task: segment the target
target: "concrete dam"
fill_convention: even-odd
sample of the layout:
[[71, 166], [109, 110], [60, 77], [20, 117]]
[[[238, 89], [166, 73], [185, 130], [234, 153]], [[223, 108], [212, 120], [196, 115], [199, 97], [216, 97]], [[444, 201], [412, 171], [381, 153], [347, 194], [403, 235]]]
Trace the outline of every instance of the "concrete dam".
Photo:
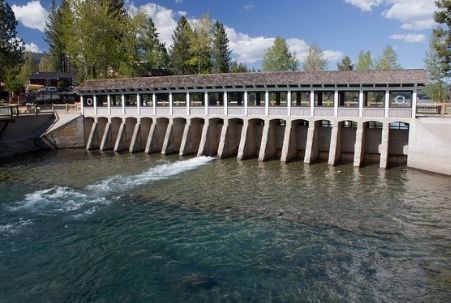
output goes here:
[[399, 70], [395, 71], [301, 72], [226, 74], [175, 76], [85, 81], [77, 89], [81, 97], [86, 149], [189, 155], [209, 155], [218, 157], [257, 158], [261, 161], [279, 159], [284, 162], [297, 160], [309, 163], [319, 160], [324, 160], [333, 165], [341, 161], [352, 161], [356, 167], [367, 161], [376, 162], [384, 169], [389, 162], [406, 163], [409, 151], [410, 126], [415, 119], [416, 112], [417, 92], [426, 82], [426, 72], [422, 70]]

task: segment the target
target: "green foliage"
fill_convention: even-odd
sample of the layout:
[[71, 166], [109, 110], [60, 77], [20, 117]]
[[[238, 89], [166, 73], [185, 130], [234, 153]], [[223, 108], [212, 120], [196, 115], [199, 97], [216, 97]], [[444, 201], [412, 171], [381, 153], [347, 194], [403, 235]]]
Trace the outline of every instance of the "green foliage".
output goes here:
[[192, 67], [195, 72], [199, 74], [207, 74], [211, 72], [212, 64], [211, 56], [212, 52], [212, 42], [213, 44], [212, 31], [213, 29], [211, 20], [208, 14], [201, 18], [199, 22], [194, 23], [192, 33], [190, 38], [190, 42], [189, 53], [191, 54], [190, 58], [188, 62]]
[[442, 67], [443, 73], [445, 77], [451, 77], [451, 0], [438, 0], [436, 2], [437, 10], [434, 14], [434, 19], [440, 26], [432, 31], [435, 38], [434, 43], [434, 47], [437, 53], [439, 59], [439, 63]]
[[249, 70], [246, 65], [245, 65], [241, 63], [236, 62], [238, 61], [233, 61], [231, 64], [230, 68], [230, 72], [233, 73], [242, 73], [249, 72]]
[[193, 36], [193, 32], [190, 26], [186, 17], [182, 16], [179, 20], [176, 28], [172, 36], [173, 40], [173, 44], [170, 50], [169, 56], [171, 65], [172, 72], [175, 74], [189, 74], [193, 73], [190, 63], [191, 55], [189, 51], [190, 49], [190, 42]]
[[164, 69], [168, 67], [168, 55], [164, 44], [160, 43], [156, 29], [152, 19], [146, 15], [142, 10], [136, 14], [132, 20], [132, 23], [135, 28], [137, 65], [136, 70], [138, 75], [142, 76], [151, 75], [153, 70]]
[[308, 50], [307, 55], [304, 62], [304, 66], [303, 66], [305, 71], [322, 71], [326, 70], [327, 66], [327, 60], [324, 56], [324, 54], [320, 47], [316, 45], [311, 45]]
[[212, 59], [212, 72], [217, 73], [226, 73], [230, 71], [231, 59], [231, 51], [228, 45], [229, 41], [223, 25], [223, 24], [217, 21], [213, 27], [213, 36]]
[[437, 44], [438, 36], [432, 35], [429, 47], [429, 49], [426, 53], [425, 63], [428, 74], [428, 81], [425, 89], [430, 99], [436, 102], [442, 102], [448, 98], [448, 91], [447, 86], [443, 79], [445, 74], [444, 67], [441, 63], [441, 59], [439, 54], [435, 46]]
[[296, 58], [294, 53], [290, 53], [287, 43], [284, 39], [280, 37], [276, 37], [273, 43], [272, 47], [267, 50], [264, 56], [262, 66], [262, 70], [266, 72], [289, 71], [294, 71], [298, 70], [299, 64], [298, 60]]
[[67, 0], [62, 0], [59, 8], [54, 0], [52, 0], [44, 34], [44, 38], [47, 43], [49, 47], [48, 53], [51, 57], [52, 63], [52, 71], [59, 71], [64, 72], [68, 70], [68, 64], [63, 42], [64, 32], [64, 19], [66, 15], [69, 8], [68, 5], [69, 5]]
[[378, 70], [394, 70], [401, 69], [401, 67], [397, 62], [397, 56], [393, 48], [389, 45], [388, 44], [383, 50], [381, 55], [377, 59], [375, 64], [375, 68]]
[[355, 69], [359, 71], [363, 71], [370, 70], [373, 68], [373, 64], [372, 57], [370, 51], [366, 51], [366, 52], [362, 50], [359, 54], [356, 62]]
[[23, 44], [22, 40], [17, 38], [16, 28], [17, 24], [14, 14], [9, 4], [2, 0], [0, 0], [0, 79], [6, 78], [6, 73], [11, 74], [12, 70], [17, 71], [23, 62]]
[[41, 72], [50, 72], [54, 71], [54, 65], [53, 56], [45, 55], [41, 57], [41, 58], [38, 65], [38, 71]]
[[350, 71], [354, 69], [354, 65], [352, 63], [351, 59], [347, 56], [345, 56], [341, 61], [341, 62], [337, 64], [337, 69], [340, 71]]

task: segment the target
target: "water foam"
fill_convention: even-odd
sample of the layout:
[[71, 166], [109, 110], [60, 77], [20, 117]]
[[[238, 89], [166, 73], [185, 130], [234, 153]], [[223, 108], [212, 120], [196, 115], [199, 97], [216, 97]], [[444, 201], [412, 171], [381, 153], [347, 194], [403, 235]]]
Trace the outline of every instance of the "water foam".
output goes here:
[[23, 200], [15, 203], [16, 206], [8, 207], [12, 211], [21, 211], [25, 210], [42, 213], [67, 212], [81, 211], [82, 214], [88, 215], [93, 213], [98, 209], [95, 205], [109, 204], [115, 198], [111, 194], [124, 192], [138, 186], [167, 179], [176, 175], [198, 168], [211, 162], [214, 158], [210, 157], [198, 157], [187, 160], [179, 161], [171, 163], [166, 163], [155, 166], [142, 173], [129, 176], [125, 176], [117, 175], [95, 184], [86, 186], [84, 189], [76, 190], [69, 187], [56, 186], [48, 189], [40, 190], [25, 195]]

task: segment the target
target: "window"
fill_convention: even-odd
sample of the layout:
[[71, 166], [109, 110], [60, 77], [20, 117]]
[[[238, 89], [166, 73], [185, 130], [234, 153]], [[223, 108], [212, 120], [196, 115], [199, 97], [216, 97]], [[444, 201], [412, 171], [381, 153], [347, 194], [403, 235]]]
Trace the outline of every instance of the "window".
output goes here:
[[269, 95], [269, 106], [272, 107], [278, 107], [282, 106], [286, 107], [287, 105], [287, 92], [270, 92]]
[[252, 107], [256, 107], [260, 106], [264, 107], [265, 105], [265, 92], [248, 92], [248, 106]]
[[120, 95], [111, 95], [110, 97], [111, 107], [122, 107], [122, 96]]
[[403, 130], [409, 130], [409, 124], [401, 122], [392, 122], [394, 123], [390, 123], [389, 126], [390, 129]]
[[193, 107], [203, 107], [204, 105], [204, 94], [202, 93], [190, 93], [190, 106]]
[[331, 128], [332, 126], [332, 125], [331, 121], [327, 120], [321, 120], [320, 123], [320, 127], [327, 128]]
[[237, 106], [244, 106], [244, 93], [242, 92], [229, 92], [227, 95], [227, 100], [228, 106], [234, 107]]
[[391, 91], [390, 94], [390, 107], [393, 108], [408, 108], [412, 106], [412, 91]]
[[97, 98], [97, 106], [100, 107], [107, 107], [108, 105], [108, 100], [107, 95], [98, 95]]
[[333, 107], [334, 105], [334, 92], [332, 91], [319, 91], [315, 92], [315, 106], [318, 107]]
[[186, 107], [186, 94], [182, 93], [174, 93], [172, 96], [173, 106], [176, 107]]
[[367, 128], [376, 129], [381, 129], [383, 128], [383, 124], [381, 122], [371, 121], [367, 123]]
[[310, 92], [300, 91], [293, 91], [291, 95], [291, 106], [294, 107], [309, 107], [310, 105]]
[[153, 105], [153, 101], [152, 94], [145, 94], [141, 95], [141, 106], [144, 107], [152, 107]]
[[156, 96], [156, 106], [159, 107], [169, 107], [169, 94], [167, 93], [157, 93]]
[[340, 92], [339, 93], [339, 106], [342, 107], [352, 107], [357, 108], [359, 105], [359, 92], [357, 91], [342, 91]]
[[364, 94], [364, 107], [377, 108], [384, 108], [385, 104], [385, 91], [365, 91]]
[[125, 95], [125, 106], [127, 107], [131, 107], [136, 106], [137, 100], [137, 96], [135, 95]]
[[345, 128], [357, 128], [357, 122], [353, 121], [344, 121], [343, 126]]

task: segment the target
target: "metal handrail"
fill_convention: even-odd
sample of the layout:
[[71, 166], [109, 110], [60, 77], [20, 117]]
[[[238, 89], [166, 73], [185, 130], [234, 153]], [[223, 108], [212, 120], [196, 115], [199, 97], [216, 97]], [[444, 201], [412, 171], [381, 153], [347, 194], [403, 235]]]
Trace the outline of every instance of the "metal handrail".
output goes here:
[[417, 104], [416, 111], [417, 116], [424, 116], [445, 117], [451, 117], [451, 103], [424, 103], [420, 104]]

